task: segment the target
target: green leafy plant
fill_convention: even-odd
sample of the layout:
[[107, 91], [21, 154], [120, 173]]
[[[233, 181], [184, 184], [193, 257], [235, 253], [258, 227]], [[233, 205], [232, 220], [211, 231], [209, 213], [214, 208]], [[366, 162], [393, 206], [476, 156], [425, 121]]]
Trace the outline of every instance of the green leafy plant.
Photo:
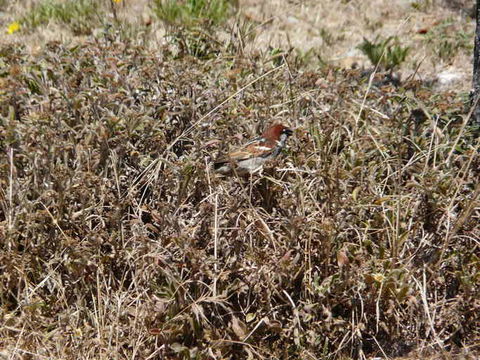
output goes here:
[[67, 25], [75, 34], [90, 34], [92, 29], [92, 19], [96, 18], [100, 19], [99, 15], [98, 4], [92, 0], [70, 0], [61, 2], [52, 0], [44, 0], [30, 10], [24, 17], [20, 19], [20, 23], [26, 27], [35, 28], [39, 26], [47, 24], [52, 21]]
[[473, 34], [457, 28], [453, 19], [446, 19], [446, 20], [431, 28], [425, 36], [424, 40], [431, 48], [436, 57], [441, 59], [443, 61], [447, 62], [454, 58], [460, 51], [464, 51], [469, 52], [473, 50], [473, 44], [471, 40], [473, 38]]
[[418, 11], [422, 11], [425, 12], [430, 10], [434, 4], [432, 0], [423, 0], [419, 1], [413, 1], [410, 5], [412, 8]]
[[285, 57], [287, 53], [280, 48], [270, 48], [270, 55], [274, 66], [280, 66], [285, 61]]
[[227, 0], [184, 0], [180, 1], [174, 0], [154, 0], [152, 6], [153, 11], [158, 18], [170, 25], [177, 25], [190, 26], [206, 22], [215, 25], [224, 21], [229, 15], [233, 7], [231, 1]]
[[385, 70], [392, 70], [397, 67], [403, 62], [404, 62], [411, 48], [401, 46], [398, 41], [398, 38], [392, 36], [385, 39], [378, 38], [372, 42], [365, 38], [363, 42], [358, 47], [369, 59], [374, 64]]

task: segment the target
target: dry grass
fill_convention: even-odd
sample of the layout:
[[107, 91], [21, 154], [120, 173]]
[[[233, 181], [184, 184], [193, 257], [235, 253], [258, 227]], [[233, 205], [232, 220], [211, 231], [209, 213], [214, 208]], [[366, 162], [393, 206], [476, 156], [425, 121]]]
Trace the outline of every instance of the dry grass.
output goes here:
[[[3, 69], [0, 75], [0, 206], [0, 357], [11, 359], [108, 359], [112, 358], [173, 359], [364, 359], [376, 356], [384, 358], [477, 358], [479, 339], [480, 156], [464, 95], [433, 90], [429, 84], [412, 78], [394, 86], [383, 73], [369, 79], [363, 72], [324, 65], [306, 71], [304, 58], [293, 51], [273, 58], [269, 50], [249, 51], [253, 41], [244, 30], [244, 17], [231, 28], [171, 32], [161, 44], [154, 39], [159, 22], [136, 29], [114, 26], [109, 32], [90, 35], [78, 45], [50, 41], [33, 55], [26, 47], [4, 44], [0, 50]], [[283, 157], [252, 179], [222, 178], [212, 173], [210, 162], [223, 150], [254, 135], [273, 121], [283, 122], [296, 130]], [[218, 30], [223, 41], [212, 41]]]
[[[246, 16], [255, 22], [262, 30], [250, 45], [252, 49], [261, 49], [269, 46], [286, 50], [291, 48], [303, 56], [314, 58], [318, 57], [326, 62], [348, 67], [355, 64], [362, 66], [370, 66], [367, 59], [357, 48], [364, 38], [374, 40], [376, 36], [398, 36], [402, 44], [412, 48], [410, 55], [402, 67], [402, 73], [407, 76], [415, 72], [420, 73], [424, 80], [434, 80], [439, 73], [450, 72], [458, 74], [460, 78], [455, 82], [442, 87], [463, 91], [470, 88], [471, 80], [471, 47], [474, 28], [474, 22], [465, 16], [464, 12], [454, 11], [441, 5], [442, 1], [418, 1], [423, 5], [418, 8], [412, 7], [412, 1], [388, 0], [364, 1], [360, 0], [344, 1], [331, 0], [317, 1], [292, 1], [272, 0], [267, 2], [244, 0], [242, 10]], [[448, 57], [439, 59], [438, 52], [443, 50], [449, 53]], [[466, 33], [467, 43], [457, 38]], [[428, 33], [418, 33], [424, 31]]]
[[[469, 91], [471, 84], [471, 56], [474, 21], [466, 15], [471, 4], [465, 1], [443, 0], [410, 1], [406, 0], [377, 0], [373, 1], [353, 0], [291, 1], [275, 0], [263, 1], [240, 0], [232, 2], [238, 3], [241, 22], [238, 31], [255, 36], [244, 44], [246, 52], [268, 52], [269, 47], [287, 52], [294, 51], [309, 64], [321, 61], [343, 67], [360, 66], [370, 66], [367, 57], [356, 48], [365, 38], [373, 40], [378, 36], [398, 36], [404, 46], [409, 46], [412, 50], [401, 70], [406, 78], [414, 73], [425, 81], [436, 82], [438, 74], [454, 74], [456, 81], [435, 84], [443, 90]], [[156, 50], [164, 44], [165, 29], [163, 25], [155, 21], [150, 6], [151, 0], [123, 1], [115, 7], [115, 14], [110, 11], [110, 1], [104, 0], [99, 8], [107, 11], [101, 15], [105, 22], [113, 24], [118, 19], [136, 29], [135, 34], [142, 33], [144, 23], [149, 23], [149, 34], [154, 41], [149, 41], [146, 45]], [[32, 33], [17, 35], [18, 41], [27, 46], [30, 51], [36, 53], [47, 41], [58, 40], [78, 43], [86, 40], [82, 37], [73, 37], [66, 27], [51, 23]], [[0, 25], [5, 24], [22, 15], [41, 0], [14, 0], [4, 5], [7, 11], [0, 15]], [[11, 42], [12, 37], [0, 37], [0, 44]], [[103, 28], [96, 23], [92, 28], [92, 32], [101, 32]], [[415, 8], [412, 3], [419, 4]], [[216, 34], [221, 37], [226, 34]]]

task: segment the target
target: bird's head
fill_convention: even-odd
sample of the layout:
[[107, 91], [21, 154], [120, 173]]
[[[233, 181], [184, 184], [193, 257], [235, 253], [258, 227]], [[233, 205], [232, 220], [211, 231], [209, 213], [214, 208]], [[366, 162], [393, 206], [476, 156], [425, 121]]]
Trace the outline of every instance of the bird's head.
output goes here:
[[293, 134], [292, 130], [289, 128], [281, 124], [275, 124], [265, 130], [262, 136], [265, 139], [271, 141], [281, 141], [283, 144], [287, 138]]

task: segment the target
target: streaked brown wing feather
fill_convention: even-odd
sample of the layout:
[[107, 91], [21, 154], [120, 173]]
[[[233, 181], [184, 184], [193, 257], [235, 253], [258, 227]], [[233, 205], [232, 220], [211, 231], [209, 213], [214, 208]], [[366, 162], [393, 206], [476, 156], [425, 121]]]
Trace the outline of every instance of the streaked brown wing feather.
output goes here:
[[230, 162], [236, 162], [249, 159], [253, 157], [267, 156], [271, 153], [273, 149], [269, 146], [263, 143], [255, 143], [239, 149], [219, 158], [215, 162], [216, 166]]
[[261, 156], [264, 157], [269, 155], [272, 151], [274, 147], [269, 145], [264, 142], [261, 143], [253, 144], [252, 144], [246, 147], [246, 151], [248, 151], [251, 155], [251, 157], [257, 157]]
[[239, 151], [232, 152], [219, 158], [215, 161], [215, 164], [221, 164], [230, 162], [234, 162], [243, 160], [248, 159], [252, 157], [252, 154], [246, 151], [239, 150]]

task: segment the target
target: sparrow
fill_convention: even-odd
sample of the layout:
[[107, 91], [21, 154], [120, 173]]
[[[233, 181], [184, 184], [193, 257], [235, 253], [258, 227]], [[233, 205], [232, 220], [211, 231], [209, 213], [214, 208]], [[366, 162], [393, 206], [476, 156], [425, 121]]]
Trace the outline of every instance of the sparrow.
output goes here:
[[252, 174], [262, 169], [264, 164], [269, 160], [277, 157], [285, 146], [287, 138], [293, 134], [292, 130], [281, 124], [275, 124], [265, 130], [261, 136], [250, 141], [245, 144], [240, 148], [233, 151], [217, 159], [214, 163], [214, 170], [218, 173], [225, 175], [230, 175], [234, 174], [242, 176], [248, 174]]

